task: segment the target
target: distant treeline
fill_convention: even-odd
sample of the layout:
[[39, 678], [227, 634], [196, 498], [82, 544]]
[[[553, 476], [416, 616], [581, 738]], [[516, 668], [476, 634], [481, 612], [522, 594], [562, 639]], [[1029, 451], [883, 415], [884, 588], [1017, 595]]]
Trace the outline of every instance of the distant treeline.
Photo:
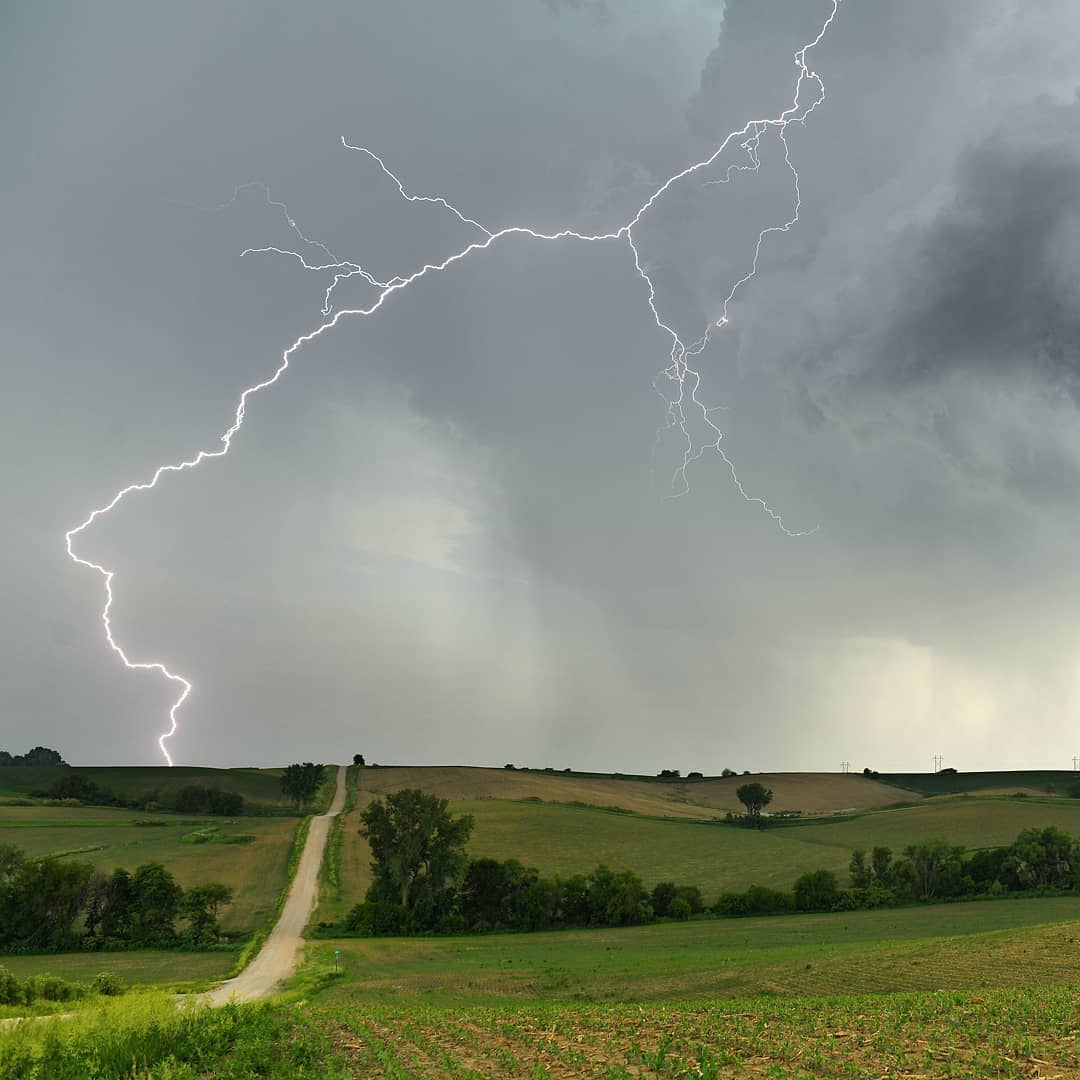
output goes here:
[[68, 766], [58, 752], [49, 748], [38, 746], [33, 748], [25, 754], [19, 755], [14, 755], [5, 750], [0, 750], [0, 766], [18, 765], [39, 766]]
[[31, 793], [33, 797], [77, 801], [84, 804], [153, 810], [164, 809], [182, 813], [239, 816], [245, 813], [245, 800], [241, 794], [224, 791], [216, 787], [193, 784], [162, 793], [158, 790], [147, 791], [134, 799], [126, 799], [81, 774], [73, 773], [57, 779], [49, 788], [37, 790]]
[[[203, 884], [183, 890], [163, 864], [146, 862], [132, 873], [118, 868], [107, 876], [88, 864], [48, 858], [29, 859], [14, 845], [0, 845], [0, 952], [57, 951], [79, 949], [110, 949], [139, 946], [211, 945], [219, 940], [218, 912], [231, 901], [232, 890], [221, 884]], [[177, 929], [178, 919], [186, 925]]]

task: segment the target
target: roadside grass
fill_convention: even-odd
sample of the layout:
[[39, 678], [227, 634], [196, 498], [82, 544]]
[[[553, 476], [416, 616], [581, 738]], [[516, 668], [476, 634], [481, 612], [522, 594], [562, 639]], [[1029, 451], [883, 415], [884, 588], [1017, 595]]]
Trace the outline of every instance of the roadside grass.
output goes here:
[[368, 1000], [487, 1004], [504, 999], [639, 1001], [791, 994], [886, 993], [913, 990], [1080, 982], [1074, 958], [1080, 943], [1080, 899], [1064, 897], [827, 914], [669, 923], [627, 928], [484, 935], [456, 938], [341, 939], [308, 943], [311, 959], [325, 964], [339, 948], [346, 977], [324, 997], [336, 1003], [358, 993]]
[[26, 795], [33, 791], [48, 788], [57, 780], [73, 774], [84, 776], [100, 786], [124, 798], [136, 799], [151, 791], [167, 794], [191, 784], [217, 787], [226, 791], [239, 793], [249, 802], [282, 811], [290, 811], [293, 805], [280, 789], [281, 769], [259, 769], [249, 768], [221, 769], [187, 766], [86, 766], [0, 766], [0, 795]]
[[800, 1078], [839, 1077], [1077, 1077], [1080, 1059], [1077, 1037], [1077, 992], [1066, 988], [985, 992], [788, 1000], [746, 999], [720, 1004], [695, 1003], [666, 1006], [504, 1005], [494, 1008], [443, 1009], [420, 1005], [407, 1008], [361, 1003], [313, 1010], [325, 1023], [336, 1028], [335, 1042], [362, 1076], [408, 1080], [433, 1076], [561, 1078], [598, 1077]]
[[[44, 807], [0, 807], [0, 843], [14, 844], [30, 856], [55, 855], [90, 862], [106, 873], [119, 866], [132, 871], [138, 864], [154, 861], [164, 863], [183, 887], [218, 881], [234, 889], [233, 902], [224, 909], [221, 921], [224, 932], [236, 934], [251, 933], [273, 914], [285, 876], [297, 818], [190, 818], [177, 815], [148, 816], [137, 811]], [[183, 843], [182, 836], [208, 825], [217, 825], [225, 832], [255, 835], [254, 842], [236, 845]], [[151, 826], [134, 824], [148, 819], [164, 823]]]
[[65, 1019], [23, 1022], [0, 1029], [0, 1080], [84, 1080], [88, 1077], [151, 1080], [246, 1080], [254, 1076], [277, 1080], [310, 1077], [328, 1080], [359, 1075], [335, 1064], [336, 1055], [324, 1030], [294, 1009], [271, 1005], [178, 1008], [173, 998], [163, 994], [132, 994], [80, 1011]]
[[127, 985], [155, 985], [174, 989], [198, 986], [224, 977], [236, 961], [240, 949], [223, 949], [206, 952], [195, 952], [164, 950], [138, 950], [115, 952], [90, 952], [22, 955], [6, 954], [0, 956], [0, 963], [20, 978], [31, 975], [54, 974], [68, 981], [91, 982], [100, 972], [107, 971], [117, 976]]

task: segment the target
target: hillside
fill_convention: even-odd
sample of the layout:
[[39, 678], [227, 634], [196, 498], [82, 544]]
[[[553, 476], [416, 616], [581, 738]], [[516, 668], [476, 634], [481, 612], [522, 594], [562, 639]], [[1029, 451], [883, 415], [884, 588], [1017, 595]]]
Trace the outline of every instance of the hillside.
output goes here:
[[730, 811], [742, 812], [735, 790], [748, 781], [760, 782], [775, 792], [769, 811], [798, 810], [812, 814], [885, 806], [910, 800], [912, 792], [855, 774], [777, 773], [706, 779], [699, 781], [606, 777], [589, 774], [571, 774], [456, 766], [412, 767], [404, 765], [364, 769], [362, 791], [379, 795], [413, 786], [452, 800], [495, 799], [540, 799], [546, 802], [616, 807], [642, 814], [710, 819]]

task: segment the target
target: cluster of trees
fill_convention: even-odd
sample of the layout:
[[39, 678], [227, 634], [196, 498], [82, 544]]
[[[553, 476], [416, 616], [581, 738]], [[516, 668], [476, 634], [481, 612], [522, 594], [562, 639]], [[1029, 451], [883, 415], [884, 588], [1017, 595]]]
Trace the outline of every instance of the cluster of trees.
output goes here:
[[743, 893], [724, 893], [713, 909], [721, 915], [742, 915], [797, 911], [852, 910], [1039, 890], [1056, 891], [1080, 891], [1080, 841], [1054, 826], [1024, 829], [1008, 847], [970, 851], [937, 837], [906, 847], [897, 859], [886, 846], [854, 850], [849, 865], [850, 887], [842, 888], [834, 872], [822, 869], [800, 876], [790, 892], [755, 885]]
[[291, 798], [300, 809], [314, 797], [325, 777], [325, 765], [308, 762], [291, 764], [284, 771], [280, 781], [282, 791]]
[[245, 800], [241, 794], [224, 791], [216, 787], [193, 784], [163, 793], [157, 790], [148, 791], [133, 800], [125, 798], [78, 773], [71, 773], [59, 778], [48, 788], [32, 792], [33, 797], [76, 800], [85, 804], [145, 809], [149, 810], [166, 809], [182, 813], [239, 816], [245, 812]]
[[[133, 945], [166, 947], [182, 943], [201, 945], [212, 944], [220, 939], [218, 916], [231, 899], [232, 890], [221, 884], [197, 885], [184, 891], [165, 867], [157, 862], [140, 865], [133, 873], [118, 868], [108, 875], [96, 871], [92, 865], [47, 858], [29, 859], [13, 845], [0, 845], [0, 951], [13, 951], [114, 948]], [[181, 931], [176, 928], [178, 919], [186, 924]]]
[[479, 931], [493, 929], [535, 930], [558, 926], [611, 926], [647, 922], [658, 916], [684, 918], [703, 910], [704, 902], [697, 887], [662, 883], [650, 893], [632, 870], [615, 871], [601, 864], [589, 874], [547, 879], [516, 860], [469, 859], [464, 850], [474, 827], [472, 816], [452, 817], [447, 800], [413, 789], [406, 789], [369, 803], [361, 815], [361, 832], [371, 846], [373, 879], [364, 903], [356, 905], [347, 917], [346, 930], [368, 934]]
[[58, 752], [49, 748], [38, 746], [21, 755], [14, 755], [5, 750], [0, 750], [0, 766], [15, 765], [50, 766], [68, 766]]

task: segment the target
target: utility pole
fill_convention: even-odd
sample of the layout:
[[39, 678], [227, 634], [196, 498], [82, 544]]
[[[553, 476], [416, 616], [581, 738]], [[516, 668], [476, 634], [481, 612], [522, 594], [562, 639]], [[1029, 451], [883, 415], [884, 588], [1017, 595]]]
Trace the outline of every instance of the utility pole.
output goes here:
[[934, 772], [936, 773], [940, 772], [943, 759], [942, 755], [937, 754], [933, 756], [934, 768]]
[[1074, 755], [1072, 759], [1073, 765], [1073, 773], [1080, 772], [1080, 756]]
[[842, 774], [849, 774], [849, 762], [845, 761], [841, 763], [841, 770]]

